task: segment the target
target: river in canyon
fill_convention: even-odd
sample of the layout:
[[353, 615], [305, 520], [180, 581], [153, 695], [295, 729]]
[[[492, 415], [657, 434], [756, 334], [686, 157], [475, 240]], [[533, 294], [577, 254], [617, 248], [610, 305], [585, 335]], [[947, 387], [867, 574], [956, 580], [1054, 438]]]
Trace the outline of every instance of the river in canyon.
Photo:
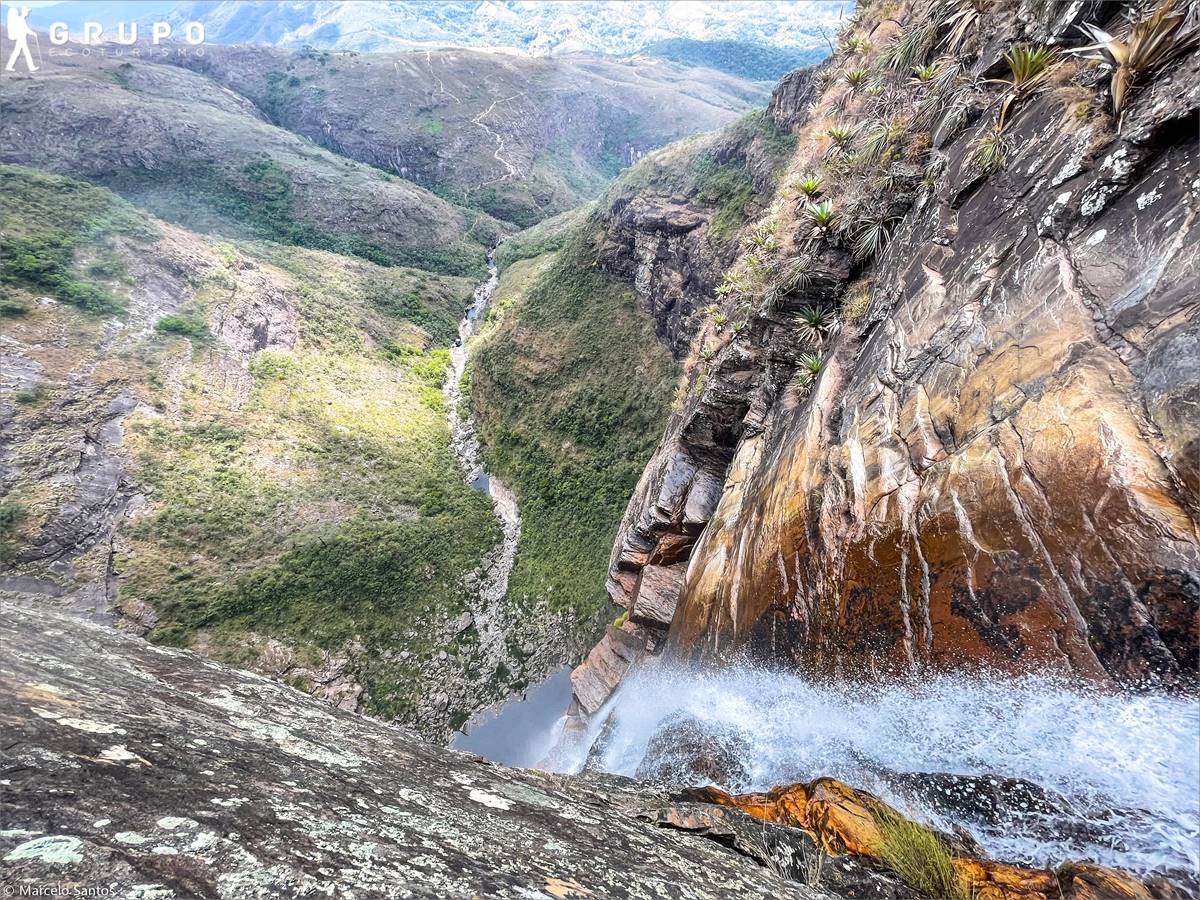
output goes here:
[[504, 602], [521, 535], [521, 521], [516, 497], [501, 481], [484, 470], [476, 426], [462, 389], [462, 380], [469, 355], [470, 341], [484, 319], [499, 282], [499, 273], [493, 255], [488, 254], [488, 277], [476, 287], [471, 304], [460, 321], [458, 342], [451, 350], [451, 360], [443, 390], [452, 448], [467, 484], [490, 497], [494, 513], [502, 528], [502, 540], [481, 562], [478, 568], [468, 576], [467, 603], [472, 621], [479, 637], [484, 669], [494, 670], [507, 659], [505, 643], [507, 636]]

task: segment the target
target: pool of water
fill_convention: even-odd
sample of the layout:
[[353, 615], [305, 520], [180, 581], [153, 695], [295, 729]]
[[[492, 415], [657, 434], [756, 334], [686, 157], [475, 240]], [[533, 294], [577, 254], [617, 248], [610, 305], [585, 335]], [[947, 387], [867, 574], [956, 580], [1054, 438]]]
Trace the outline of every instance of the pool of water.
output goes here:
[[519, 698], [513, 698], [497, 709], [485, 711], [472, 718], [461, 732], [454, 737], [451, 746], [457, 749], [469, 751], [502, 764], [527, 768], [536, 767], [546, 756], [557, 737], [566, 710], [571, 698], [570, 667], [564, 667]]

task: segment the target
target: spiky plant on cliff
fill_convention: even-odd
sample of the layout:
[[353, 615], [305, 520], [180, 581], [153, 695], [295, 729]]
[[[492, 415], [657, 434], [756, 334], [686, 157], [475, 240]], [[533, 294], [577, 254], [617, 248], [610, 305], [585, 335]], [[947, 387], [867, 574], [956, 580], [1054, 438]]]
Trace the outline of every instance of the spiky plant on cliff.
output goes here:
[[781, 292], [788, 293], [802, 290], [810, 284], [815, 270], [814, 258], [810, 255], [804, 254], [793, 259], [785, 265], [779, 280], [779, 288]]
[[1003, 55], [1010, 67], [1011, 79], [999, 81], [1009, 87], [1001, 101], [998, 123], [999, 130], [1003, 131], [1010, 108], [1015, 104], [1035, 94], [1045, 83], [1052, 72], [1057, 53], [1055, 49], [1047, 47], [1037, 47], [1026, 44], [1018, 44], [1011, 47]]
[[1000, 127], [996, 126], [990, 129], [973, 143], [968, 159], [971, 166], [982, 175], [988, 175], [998, 171], [1004, 167], [1007, 157], [1007, 142]]
[[773, 253], [779, 249], [779, 244], [777, 235], [779, 227], [778, 221], [773, 219], [766, 222], [762, 222], [755, 226], [745, 241], [744, 245], [767, 254]]
[[794, 316], [798, 334], [802, 341], [819, 345], [828, 337], [837, 331], [838, 323], [837, 318], [832, 308], [821, 305], [810, 305], [803, 308]]
[[852, 91], [863, 87], [867, 82], [870, 76], [870, 70], [864, 67], [857, 67], [846, 72], [843, 77], [847, 84], [850, 85]]
[[852, 250], [856, 258], [862, 260], [871, 258], [879, 254], [890, 239], [893, 227], [892, 220], [886, 216], [880, 216], [865, 221], [861, 221], [854, 227], [850, 241]]
[[803, 209], [803, 215], [812, 225], [818, 236], [824, 236], [832, 227], [836, 220], [836, 212], [832, 200], [825, 200], [817, 203], [808, 202]]
[[842, 304], [840, 311], [841, 320], [848, 325], [857, 325], [863, 318], [870, 307], [872, 297], [869, 287], [864, 286], [853, 291], [848, 295]]
[[849, 126], [835, 125], [826, 130], [825, 136], [831, 141], [830, 147], [826, 154], [828, 158], [848, 152], [855, 135], [855, 130]]
[[881, 65], [897, 71], [903, 71], [911, 69], [922, 64], [932, 48], [936, 34], [936, 28], [933, 23], [924, 21], [915, 23], [903, 28], [896, 33], [880, 57]]
[[945, 48], [951, 55], [959, 53], [971, 35], [975, 30], [980, 18], [992, 6], [992, 0], [943, 0], [935, 10], [941, 28], [949, 28], [945, 43]]
[[842, 43], [841, 52], [848, 54], [866, 54], [871, 48], [870, 41], [861, 36], [849, 36], [843, 39]]
[[939, 67], [937, 63], [933, 63], [912, 68], [913, 74], [913, 80], [922, 84], [927, 84], [934, 81], [939, 71]]
[[880, 161], [898, 140], [904, 136], [905, 130], [903, 122], [896, 116], [879, 120], [867, 128], [856, 155], [856, 162], [860, 163], [865, 166], [871, 166]]
[[821, 187], [821, 177], [814, 175], [809, 175], [797, 181], [795, 185], [796, 190], [807, 198], [814, 198], [820, 193]]
[[819, 352], [815, 352], [802, 355], [799, 360], [798, 380], [800, 385], [807, 390], [814, 384], [824, 364], [825, 359], [823, 354]]
[[1179, 11], [1175, 0], [1161, 0], [1149, 16], [1134, 21], [1127, 39], [1121, 40], [1092, 24], [1083, 24], [1079, 29], [1095, 43], [1069, 52], [1104, 63], [1113, 69], [1111, 84], [1114, 112], [1118, 117], [1123, 112], [1129, 93], [1134, 86], [1136, 79], [1162, 66], [1197, 42], [1200, 34], [1195, 27], [1186, 25], [1186, 16]]

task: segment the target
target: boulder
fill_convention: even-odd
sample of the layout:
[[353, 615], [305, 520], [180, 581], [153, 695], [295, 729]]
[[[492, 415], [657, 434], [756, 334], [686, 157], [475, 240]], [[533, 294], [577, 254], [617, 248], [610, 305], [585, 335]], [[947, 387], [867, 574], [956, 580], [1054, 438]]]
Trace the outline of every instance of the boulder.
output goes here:
[[749, 775], [742, 761], [749, 756], [749, 746], [745, 737], [732, 728], [720, 728], [683, 714], [676, 714], [663, 722], [648, 743], [645, 754], [634, 775], [639, 779], [680, 784], [714, 784], [729, 788], [736, 788], [747, 783]]

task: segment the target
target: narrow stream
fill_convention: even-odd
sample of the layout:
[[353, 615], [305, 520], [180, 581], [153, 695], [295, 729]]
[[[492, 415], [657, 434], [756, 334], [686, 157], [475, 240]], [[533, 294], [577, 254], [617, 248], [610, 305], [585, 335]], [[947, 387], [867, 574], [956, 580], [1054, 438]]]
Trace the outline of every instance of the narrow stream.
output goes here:
[[451, 362], [443, 389], [452, 447], [467, 484], [491, 497], [494, 512], [502, 527], [503, 539], [481, 562], [479, 567], [469, 577], [468, 604], [488, 667], [493, 669], [504, 659], [506, 634], [504, 624], [503, 605], [521, 534], [521, 521], [515, 496], [502, 482], [483, 469], [475, 423], [463, 398], [461, 381], [469, 355], [470, 340], [483, 320], [499, 282], [499, 273], [493, 255], [488, 255], [488, 276], [475, 290], [472, 303], [459, 324], [459, 343], [451, 349]]
[[[463, 400], [461, 381], [470, 352], [470, 341], [483, 321], [500, 279], [493, 255], [488, 256], [488, 278], [476, 288], [473, 301], [460, 323], [458, 345], [451, 349], [451, 363], [444, 391], [453, 448], [465, 478], [472, 487], [492, 497], [494, 511], [503, 528], [504, 540], [484, 559], [475, 574], [479, 587], [471, 612], [490, 668], [503, 660], [505, 635], [502, 607], [520, 539], [521, 523], [515, 495], [498, 479], [482, 467], [476, 425]], [[519, 697], [514, 697], [498, 708], [477, 713], [455, 737], [451, 746], [476, 753], [503, 764], [532, 767], [546, 755], [553, 741], [555, 725], [562, 719], [571, 695], [569, 667], [563, 668]]]

